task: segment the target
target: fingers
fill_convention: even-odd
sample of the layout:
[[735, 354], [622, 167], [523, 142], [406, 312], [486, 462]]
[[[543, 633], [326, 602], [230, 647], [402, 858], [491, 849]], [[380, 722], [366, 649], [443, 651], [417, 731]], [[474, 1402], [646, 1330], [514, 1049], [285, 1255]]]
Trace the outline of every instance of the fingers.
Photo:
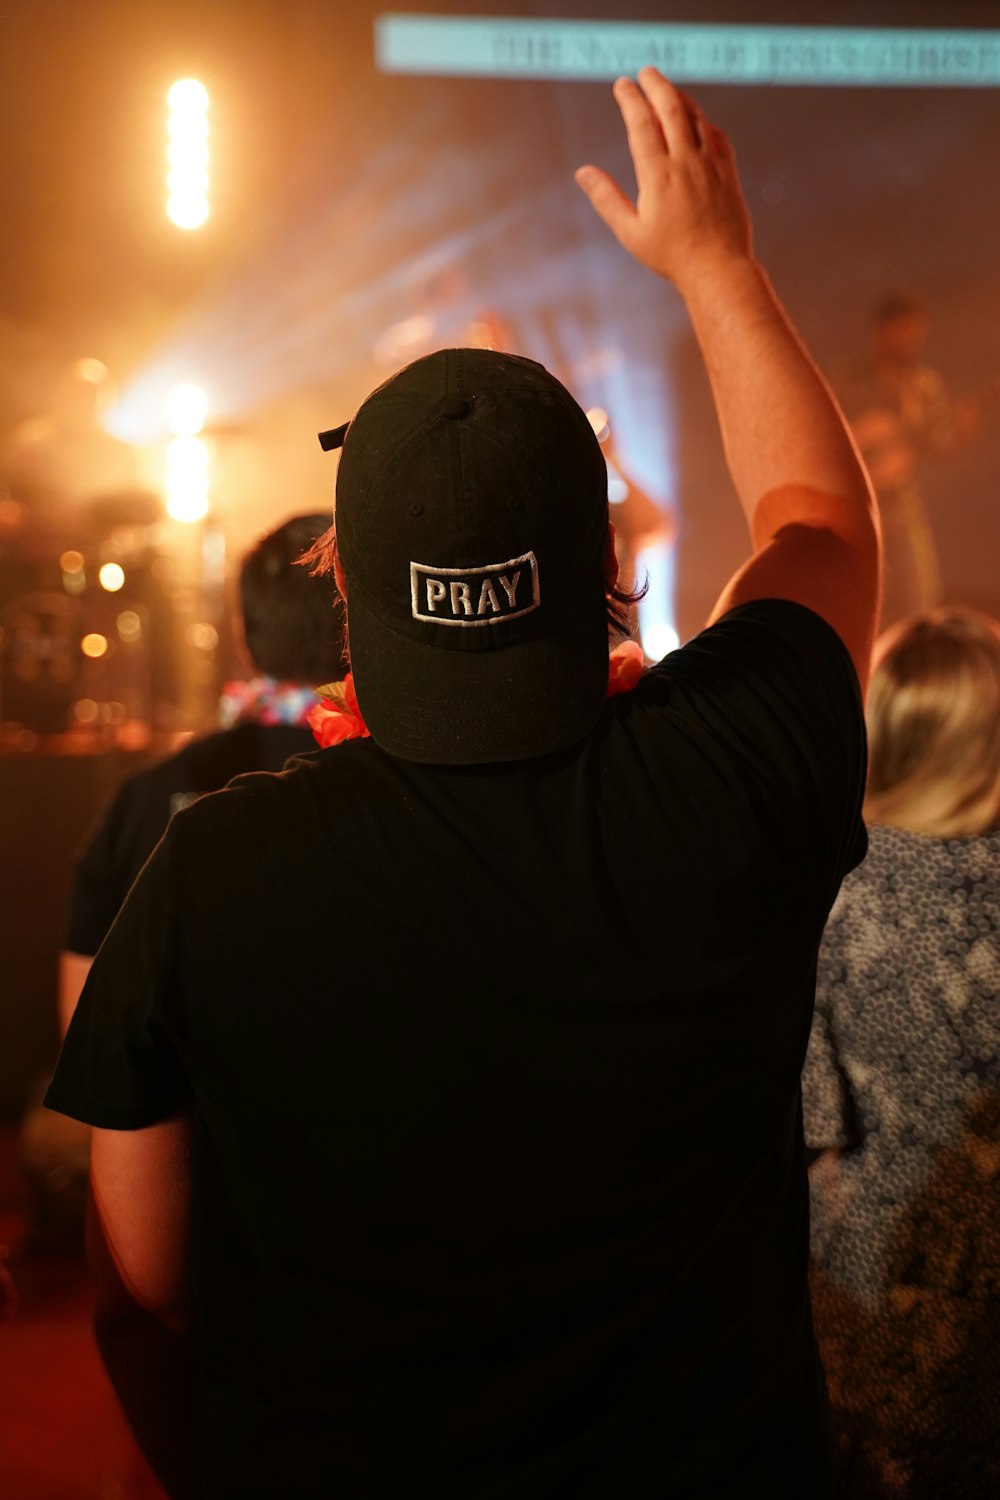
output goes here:
[[678, 156], [692, 148], [719, 158], [730, 168], [736, 165], [731, 143], [725, 133], [709, 121], [695, 99], [674, 85], [653, 67], [644, 67], [638, 74], [640, 88], [629, 79], [619, 79], [613, 89], [629, 133], [629, 142], [638, 175], [641, 162], [644, 168], [651, 168], [664, 148], [668, 156]]
[[589, 165], [577, 169], [575, 180], [588, 197], [594, 209], [621, 243], [626, 244], [629, 240], [636, 216], [635, 207], [610, 176], [595, 166]]
[[638, 74], [639, 83], [659, 124], [669, 154], [682, 154], [685, 150], [700, 145], [699, 132], [696, 120], [701, 114], [692, 101], [688, 99], [654, 67], [643, 67]]
[[711, 143], [715, 153], [728, 167], [735, 171], [735, 153], [730, 139], [721, 128], [714, 126], [709, 126]]
[[619, 78], [614, 85], [613, 93], [620, 110], [626, 130], [628, 145], [640, 187], [661, 165], [667, 152], [667, 147], [659, 119], [644, 93], [634, 81], [628, 78]]

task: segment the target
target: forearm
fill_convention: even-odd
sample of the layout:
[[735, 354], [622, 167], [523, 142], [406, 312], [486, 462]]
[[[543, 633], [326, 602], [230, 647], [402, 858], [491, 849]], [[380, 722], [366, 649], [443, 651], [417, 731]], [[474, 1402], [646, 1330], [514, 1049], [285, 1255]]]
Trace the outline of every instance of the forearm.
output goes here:
[[687, 306], [712, 387], [730, 474], [758, 546], [765, 544], [775, 528], [774, 507], [760, 508], [765, 497], [781, 494], [787, 502], [779, 508], [783, 519], [790, 504], [798, 514], [786, 517], [807, 525], [814, 511], [816, 523], [825, 525], [824, 500], [836, 501], [848, 524], [853, 510], [859, 530], [873, 526], [874, 506], [867, 477], [840, 410], [785, 314], [762, 268], [750, 256], [716, 259], [694, 269], [678, 286]]
[[63, 950], [60, 956], [59, 967], [59, 996], [58, 1000], [60, 1035], [65, 1037], [93, 962], [93, 956]]
[[87, 1233], [88, 1256], [95, 1279], [94, 1331], [101, 1358], [131, 1429], [150, 1466], [172, 1500], [184, 1500], [197, 1494], [195, 1375], [192, 1340], [186, 1314], [178, 1307], [166, 1321], [140, 1305], [123, 1284], [107, 1244], [100, 1219], [91, 1200], [88, 1210]]
[[196, 1383], [190, 1331], [192, 1316], [189, 1240], [192, 1119], [182, 1114], [137, 1130], [93, 1130], [87, 1235], [88, 1255], [95, 1282], [95, 1331], [102, 1357], [129, 1423], [150, 1464], [174, 1500], [186, 1500], [197, 1493], [195, 1457]]
[[171, 1500], [193, 1500], [199, 1491], [198, 1475], [194, 1367], [191, 1336], [171, 1330], [139, 1308], [134, 1318], [95, 1316], [94, 1329], [101, 1358], [131, 1430], [152, 1471]]

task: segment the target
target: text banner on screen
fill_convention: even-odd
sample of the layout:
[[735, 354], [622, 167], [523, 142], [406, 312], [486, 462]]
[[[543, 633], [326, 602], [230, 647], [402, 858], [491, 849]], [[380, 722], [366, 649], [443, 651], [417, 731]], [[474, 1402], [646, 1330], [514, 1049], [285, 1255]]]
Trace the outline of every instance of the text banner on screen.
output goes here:
[[707, 25], [443, 16], [386, 13], [375, 22], [376, 63], [382, 72], [393, 73], [558, 80], [610, 80], [651, 63], [677, 82], [788, 85], [950, 87], [995, 87], [1000, 85], [1000, 31], [983, 29], [952, 30]]

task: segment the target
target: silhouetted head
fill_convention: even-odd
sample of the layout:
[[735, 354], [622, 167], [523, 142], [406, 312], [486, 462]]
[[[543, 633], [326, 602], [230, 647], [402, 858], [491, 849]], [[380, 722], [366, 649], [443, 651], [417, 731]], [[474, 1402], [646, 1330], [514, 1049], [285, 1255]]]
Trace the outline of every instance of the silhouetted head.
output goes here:
[[262, 538], [244, 557], [240, 577], [240, 594], [246, 645], [258, 671], [281, 681], [318, 685], [343, 676], [343, 636], [340, 620], [341, 614], [332, 580], [316, 576], [297, 563], [329, 525], [327, 515], [298, 515]]

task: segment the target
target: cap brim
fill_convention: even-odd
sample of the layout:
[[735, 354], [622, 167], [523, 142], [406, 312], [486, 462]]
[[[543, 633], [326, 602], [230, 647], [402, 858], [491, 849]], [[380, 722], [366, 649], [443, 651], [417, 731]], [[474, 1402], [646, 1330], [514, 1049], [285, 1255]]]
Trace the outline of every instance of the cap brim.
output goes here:
[[359, 593], [349, 591], [348, 630], [355, 689], [363, 718], [375, 741], [392, 755], [417, 762], [458, 765], [521, 760], [567, 748], [585, 738], [595, 726], [606, 700], [608, 680], [608, 633], [603, 604], [573, 616], [562, 633], [557, 629], [505, 649], [472, 652], [429, 648], [391, 630], [369, 611]]

